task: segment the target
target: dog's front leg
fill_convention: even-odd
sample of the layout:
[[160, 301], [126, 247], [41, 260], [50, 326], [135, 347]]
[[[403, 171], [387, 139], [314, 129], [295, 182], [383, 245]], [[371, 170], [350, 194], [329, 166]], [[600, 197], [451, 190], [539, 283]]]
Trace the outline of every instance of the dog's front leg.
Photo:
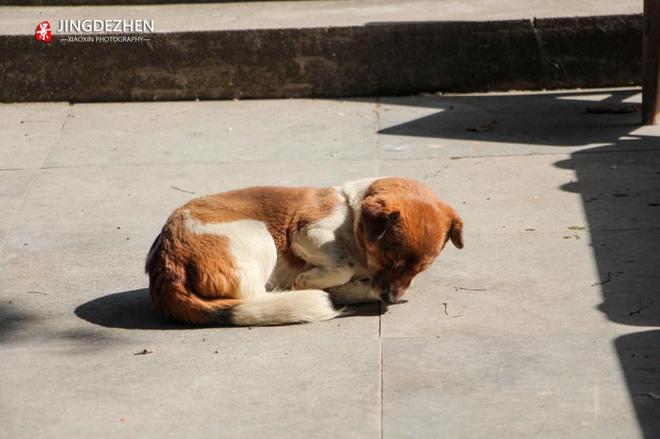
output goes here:
[[344, 284], [353, 276], [353, 269], [348, 265], [341, 265], [343, 266], [327, 267], [314, 267], [306, 271], [299, 274], [294, 281], [293, 285], [293, 289], [326, 289]]
[[327, 290], [330, 295], [333, 302], [338, 305], [347, 305], [379, 301], [380, 297], [379, 293], [372, 287], [369, 279], [360, 280], [354, 279], [347, 283]]
[[293, 289], [326, 289], [345, 284], [354, 276], [354, 265], [344, 245], [334, 239], [334, 234], [330, 231], [319, 229], [309, 230], [304, 236], [298, 238], [292, 246], [294, 253], [309, 264], [310, 268], [297, 275], [293, 283]]

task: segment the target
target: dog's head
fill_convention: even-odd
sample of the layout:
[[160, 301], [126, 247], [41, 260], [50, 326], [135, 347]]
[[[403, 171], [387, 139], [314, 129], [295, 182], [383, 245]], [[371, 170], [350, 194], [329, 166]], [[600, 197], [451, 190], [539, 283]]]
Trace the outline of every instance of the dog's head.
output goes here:
[[381, 292], [381, 300], [395, 304], [402, 297], [416, 275], [428, 267], [438, 255], [449, 239], [459, 249], [463, 247], [462, 227], [463, 223], [452, 207], [440, 201], [430, 189], [417, 181], [398, 178], [387, 178], [374, 181], [367, 190], [361, 205], [361, 215], [357, 230], [357, 237], [366, 250], [368, 267], [373, 287]]

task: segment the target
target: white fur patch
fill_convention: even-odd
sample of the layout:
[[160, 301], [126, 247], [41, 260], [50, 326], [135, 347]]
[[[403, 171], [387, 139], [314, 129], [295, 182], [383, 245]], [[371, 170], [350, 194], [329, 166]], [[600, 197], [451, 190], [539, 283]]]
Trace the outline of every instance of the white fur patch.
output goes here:
[[312, 322], [332, 319], [342, 313], [334, 309], [326, 292], [319, 290], [300, 290], [265, 294], [248, 300], [232, 309], [232, 322], [240, 326], [273, 325], [292, 323]]
[[333, 211], [327, 216], [309, 225], [305, 228], [303, 236], [298, 236], [292, 243], [292, 249], [297, 256], [310, 263], [322, 266], [331, 264], [334, 265], [347, 257], [343, 254], [334, 254], [337, 253], [345, 253], [342, 245], [334, 245], [329, 248], [328, 245], [337, 241], [336, 232], [345, 224], [348, 214], [348, 207], [344, 198], [337, 193], [337, 205]]
[[365, 194], [370, 185], [374, 182], [374, 181], [384, 177], [380, 177], [376, 178], [365, 178], [344, 183], [341, 187], [336, 188], [338, 191], [343, 192], [347, 199], [349, 206], [353, 209], [354, 217], [354, 229], [356, 229], [360, 220], [361, 214], [361, 204]]
[[184, 224], [189, 231], [196, 234], [211, 234], [228, 238], [230, 245], [230, 251], [234, 259], [236, 270], [235, 274], [239, 282], [241, 298], [249, 298], [264, 293], [266, 284], [275, 266], [277, 258], [277, 250], [273, 239], [269, 232], [265, 223], [255, 220], [240, 220], [228, 222], [210, 223], [204, 223], [192, 217], [190, 211], [184, 209]]

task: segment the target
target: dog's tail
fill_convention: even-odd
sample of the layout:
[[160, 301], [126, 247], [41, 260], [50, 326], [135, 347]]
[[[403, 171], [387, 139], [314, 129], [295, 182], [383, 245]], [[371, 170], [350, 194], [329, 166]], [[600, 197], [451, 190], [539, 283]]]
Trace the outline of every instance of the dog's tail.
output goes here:
[[206, 298], [196, 294], [188, 288], [186, 281], [187, 275], [185, 265], [168, 257], [168, 252], [162, 252], [162, 237], [158, 235], [148, 255], [145, 268], [150, 277], [149, 290], [153, 304], [164, 314], [175, 320], [198, 325], [233, 325], [242, 326], [275, 325], [329, 320], [340, 315], [341, 311], [335, 310], [327, 293], [321, 290], [307, 290], [287, 291], [268, 293], [262, 292], [253, 297], [237, 299], [231, 298]]
[[296, 291], [285, 291], [273, 293], [265, 293], [249, 299], [242, 300], [237, 304], [227, 311], [230, 323], [239, 326], [274, 325], [295, 323], [312, 322], [332, 319], [340, 315], [341, 311], [335, 310], [326, 292], [319, 290], [298, 290]]

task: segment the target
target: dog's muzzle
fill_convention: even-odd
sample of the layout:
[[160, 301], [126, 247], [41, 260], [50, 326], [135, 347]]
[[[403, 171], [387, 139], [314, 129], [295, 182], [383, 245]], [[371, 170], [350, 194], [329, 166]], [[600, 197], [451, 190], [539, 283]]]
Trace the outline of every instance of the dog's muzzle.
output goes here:
[[390, 304], [397, 303], [404, 292], [404, 290], [396, 289], [390, 285], [383, 288], [382, 293], [381, 291], [380, 297], [381, 301], [385, 302]]

